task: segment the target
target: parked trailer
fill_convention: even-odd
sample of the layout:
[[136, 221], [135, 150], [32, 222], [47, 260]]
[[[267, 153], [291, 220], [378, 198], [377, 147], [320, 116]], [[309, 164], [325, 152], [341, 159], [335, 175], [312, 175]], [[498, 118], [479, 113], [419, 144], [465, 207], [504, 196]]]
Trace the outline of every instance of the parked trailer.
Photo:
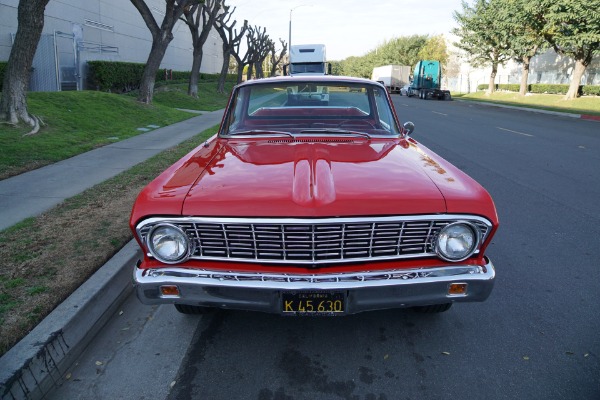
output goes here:
[[420, 99], [428, 99], [435, 98], [441, 100], [451, 100], [451, 96], [450, 91], [441, 89], [441, 85], [442, 73], [439, 61], [431, 60], [420, 60], [415, 66], [411, 83], [408, 89], [408, 96], [418, 95]]
[[387, 66], [374, 67], [371, 80], [382, 82], [390, 93], [400, 93], [400, 89], [405, 85], [409, 83], [409, 79], [411, 70], [411, 66], [391, 65], [385, 65]]

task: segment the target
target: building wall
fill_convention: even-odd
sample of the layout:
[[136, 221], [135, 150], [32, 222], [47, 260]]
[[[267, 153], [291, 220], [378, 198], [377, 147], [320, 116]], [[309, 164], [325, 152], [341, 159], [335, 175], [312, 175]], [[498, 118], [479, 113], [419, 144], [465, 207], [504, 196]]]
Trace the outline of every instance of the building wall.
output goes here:
[[[571, 58], [559, 55], [553, 50], [549, 50], [532, 58], [528, 79], [528, 84], [569, 84], [576, 64]], [[467, 62], [465, 57], [455, 54], [450, 62], [456, 64], [453, 74], [449, 72], [445, 83], [450, 90], [464, 93], [475, 92], [478, 85], [488, 84], [491, 71], [491, 67], [481, 68], [473, 67]], [[513, 61], [509, 61], [504, 66], [499, 66], [495, 81], [496, 84], [520, 84], [522, 73], [522, 65]], [[600, 85], [600, 56], [595, 56], [581, 80], [581, 85]]]
[[[79, 44], [79, 60], [81, 71], [85, 71], [84, 65], [86, 60], [104, 60], [145, 63], [152, 45], [152, 37], [141, 16], [129, 0], [51, 0], [46, 8], [43, 35], [53, 35], [57, 32], [65, 38], [72, 36]], [[174, 39], [170, 44], [160, 67], [180, 71], [190, 71], [192, 63], [192, 42], [189, 29], [184, 22], [178, 21], [173, 30]], [[0, 61], [8, 60], [13, 36], [17, 29], [17, 14], [18, 0], [0, 0]], [[222, 63], [222, 41], [214, 29], [205, 43], [201, 73], [219, 73]], [[163, 20], [165, 6], [164, 0], [145, 0], [159, 24]], [[73, 57], [73, 40], [58, 40], [59, 58], [66, 59]]]

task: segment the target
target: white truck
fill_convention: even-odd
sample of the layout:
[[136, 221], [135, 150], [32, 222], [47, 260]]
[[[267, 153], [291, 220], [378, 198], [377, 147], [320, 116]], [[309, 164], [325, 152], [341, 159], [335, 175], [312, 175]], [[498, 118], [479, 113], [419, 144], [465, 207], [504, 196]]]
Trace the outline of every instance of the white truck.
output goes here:
[[386, 66], [374, 67], [372, 74], [372, 80], [381, 82], [390, 93], [400, 93], [401, 87], [410, 83], [411, 66], [392, 65], [384, 65]]
[[289, 64], [284, 67], [284, 75], [322, 75], [331, 74], [331, 65], [326, 62], [326, 52], [324, 44], [306, 44], [302, 45], [294, 45], [290, 46]]

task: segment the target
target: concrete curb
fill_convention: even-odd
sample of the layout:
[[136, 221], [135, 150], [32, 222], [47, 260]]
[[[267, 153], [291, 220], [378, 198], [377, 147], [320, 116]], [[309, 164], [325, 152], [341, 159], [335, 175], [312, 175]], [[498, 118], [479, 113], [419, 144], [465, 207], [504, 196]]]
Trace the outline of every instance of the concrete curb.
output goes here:
[[600, 116], [589, 115], [585, 114], [578, 114], [563, 112], [554, 111], [532, 108], [513, 106], [506, 105], [486, 102], [480, 101], [464, 100], [460, 99], [454, 99], [452, 100], [468, 103], [487, 106], [510, 109], [539, 113], [579, 119], [582, 119], [600, 122]]
[[136, 241], [132, 240], [54, 310], [35, 328], [24, 338], [0, 358], [0, 395], [2, 399], [41, 399], [64, 379], [65, 371], [77, 358], [133, 289], [131, 282], [133, 264], [141, 257], [141, 251]]

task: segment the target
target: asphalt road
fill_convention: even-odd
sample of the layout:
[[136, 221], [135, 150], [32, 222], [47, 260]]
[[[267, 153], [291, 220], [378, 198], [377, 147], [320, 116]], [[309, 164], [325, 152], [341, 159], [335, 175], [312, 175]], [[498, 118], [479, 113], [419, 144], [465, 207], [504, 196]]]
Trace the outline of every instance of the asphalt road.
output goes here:
[[501, 227], [487, 253], [496, 265], [497, 281], [491, 297], [485, 303], [459, 304], [441, 315], [421, 315], [408, 310], [383, 311], [338, 318], [295, 319], [250, 312], [219, 311], [203, 317], [180, 316], [172, 307], [147, 307], [130, 298], [72, 370], [66, 383], [50, 398], [203, 399], [257, 399], [261, 400], [342, 399], [600, 399], [600, 263], [596, 258], [600, 244], [600, 123], [576, 119], [475, 105], [458, 101], [446, 102], [393, 96], [400, 119], [412, 121], [417, 125], [413, 137], [474, 177], [492, 194], [498, 209]]

